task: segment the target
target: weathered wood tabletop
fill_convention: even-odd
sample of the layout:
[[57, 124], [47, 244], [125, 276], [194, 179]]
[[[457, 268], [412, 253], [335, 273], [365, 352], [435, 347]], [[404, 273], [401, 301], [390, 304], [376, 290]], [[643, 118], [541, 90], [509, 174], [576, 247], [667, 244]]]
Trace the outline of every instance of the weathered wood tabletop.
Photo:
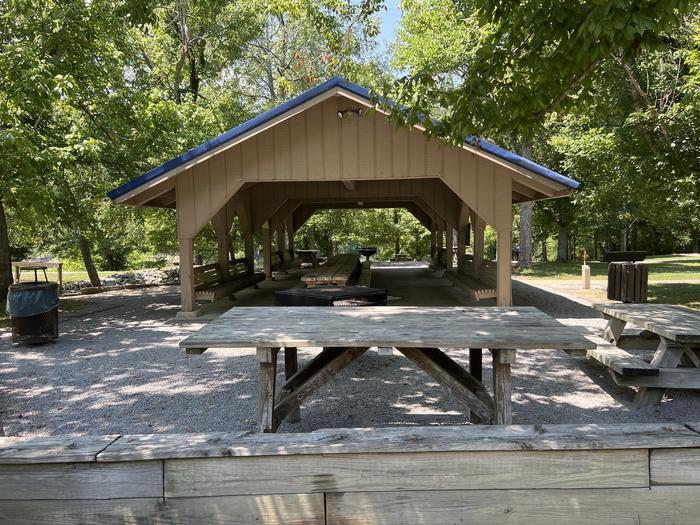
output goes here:
[[[273, 433], [285, 418], [298, 419], [300, 403], [371, 347], [394, 347], [449, 391], [469, 408], [473, 422], [511, 424], [511, 399], [512, 385], [510, 368], [518, 349], [567, 350], [584, 350], [594, 348], [596, 344], [533, 307], [380, 307], [259, 307], [233, 308], [181, 342], [180, 346], [192, 354], [201, 353], [210, 347], [227, 348], [256, 347], [260, 367], [259, 430]], [[493, 398], [481, 382], [481, 352], [485, 347], [493, 353], [494, 394]], [[323, 347], [323, 351], [299, 370], [297, 364], [297, 347]], [[279, 349], [284, 347], [286, 380], [278, 396], [276, 392], [276, 365]], [[470, 350], [469, 372], [447, 355], [454, 348]]]
[[357, 254], [337, 254], [330, 259], [322, 266], [317, 270], [304, 275], [300, 278], [310, 287], [327, 284], [344, 285], [350, 284], [354, 274], [358, 268], [359, 262], [359, 258]]
[[[622, 340], [625, 326], [629, 323], [659, 336], [659, 344], [648, 367], [655, 374], [627, 374], [613, 373], [613, 377], [618, 384], [626, 386], [639, 386], [634, 402], [640, 406], [651, 406], [661, 401], [666, 388], [681, 389], [698, 389], [700, 385], [700, 312], [676, 305], [637, 303], [625, 304], [597, 304], [593, 306], [608, 320], [603, 337], [619, 346]], [[640, 361], [637, 357], [624, 355], [623, 359], [630, 361]], [[685, 362], [689, 367], [676, 368]], [[617, 349], [616, 354], [625, 354]], [[612, 361], [622, 359], [615, 356]]]
[[411, 347], [528, 349], [586, 350], [595, 346], [585, 337], [534, 307], [442, 307], [378, 306], [374, 307], [237, 307], [231, 309], [179, 343], [181, 348], [301, 347]]

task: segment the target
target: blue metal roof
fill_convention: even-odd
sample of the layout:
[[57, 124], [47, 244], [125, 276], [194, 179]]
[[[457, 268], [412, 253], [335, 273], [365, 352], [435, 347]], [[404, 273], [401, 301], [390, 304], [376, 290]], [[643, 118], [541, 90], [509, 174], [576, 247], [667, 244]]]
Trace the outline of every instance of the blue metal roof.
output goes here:
[[[135, 189], [232, 140], [320, 95], [330, 89], [338, 87], [367, 100], [371, 102], [372, 96], [368, 89], [338, 77], [333, 77], [327, 81], [312, 88], [294, 98], [247, 121], [202, 144], [195, 147], [136, 178], [110, 191], [107, 195], [112, 199], [116, 199]], [[526, 158], [504, 149], [486, 140], [470, 135], [465, 142], [470, 145], [481, 149], [495, 156], [505, 160], [564, 185], [572, 189], [578, 188], [580, 183], [534, 162]]]

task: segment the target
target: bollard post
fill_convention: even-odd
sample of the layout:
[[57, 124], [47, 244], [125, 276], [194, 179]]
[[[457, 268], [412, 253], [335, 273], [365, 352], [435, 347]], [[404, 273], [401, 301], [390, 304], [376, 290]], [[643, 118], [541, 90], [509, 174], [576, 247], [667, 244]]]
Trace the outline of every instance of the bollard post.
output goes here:
[[587, 252], [584, 248], [583, 253], [582, 278], [582, 289], [590, 289], [591, 285], [590, 284], [590, 279], [591, 271], [590, 266], [587, 264], [588, 256]]

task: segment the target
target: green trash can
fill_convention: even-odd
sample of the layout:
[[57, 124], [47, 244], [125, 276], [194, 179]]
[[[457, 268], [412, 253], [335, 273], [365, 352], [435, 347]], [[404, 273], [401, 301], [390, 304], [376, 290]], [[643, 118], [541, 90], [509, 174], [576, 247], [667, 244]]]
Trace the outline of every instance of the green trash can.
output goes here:
[[11, 316], [12, 334], [13, 343], [37, 344], [55, 341], [58, 337], [58, 316], [59, 288], [57, 283], [53, 282], [43, 283], [17, 283], [9, 286], [6, 311]]

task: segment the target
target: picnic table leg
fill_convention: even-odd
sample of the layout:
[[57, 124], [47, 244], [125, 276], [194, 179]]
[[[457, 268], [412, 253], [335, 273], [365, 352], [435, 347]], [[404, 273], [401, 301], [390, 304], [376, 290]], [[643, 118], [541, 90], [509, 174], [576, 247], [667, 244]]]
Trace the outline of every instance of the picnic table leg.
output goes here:
[[469, 348], [469, 371], [472, 376], [477, 380], [482, 381], [483, 372], [482, 371], [482, 349], [478, 348]]
[[512, 381], [510, 365], [515, 362], [515, 350], [511, 349], [492, 349], [493, 363], [493, 373], [495, 416], [495, 424], [508, 425], [512, 424]]
[[[477, 380], [481, 382], [483, 377], [482, 360], [482, 349], [478, 348], [469, 348], [469, 373]], [[475, 424], [481, 422], [480, 418], [472, 412], [470, 415], [470, 421]]]
[[[659, 368], [674, 368], [678, 366], [685, 352], [685, 347], [663, 337], [661, 337], [658, 347], [650, 364], [654, 367]], [[662, 388], [640, 387], [634, 398], [634, 402], [638, 407], [653, 406], [660, 402], [666, 389]]]
[[[285, 347], [284, 351], [285, 363], [285, 379], [288, 379], [296, 373], [298, 369], [298, 364], [297, 347]], [[292, 423], [298, 423], [300, 420], [300, 409], [296, 408], [287, 418]]]
[[274, 432], [274, 413], [276, 378], [276, 369], [278, 348], [260, 347], [256, 349], [260, 368], [259, 399], [259, 426], [258, 428], [260, 432]]
[[685, 356], [689, 363], [696, 368], [700, 368], [700, 347], [685, 347]]
[[608, 322], [603, 332], [603, 338], [610, 342], [618, 343], [623, 332], [626, 322], [620, 319], [609, 316], [604, 313], [604, 317], [608, 320]]

